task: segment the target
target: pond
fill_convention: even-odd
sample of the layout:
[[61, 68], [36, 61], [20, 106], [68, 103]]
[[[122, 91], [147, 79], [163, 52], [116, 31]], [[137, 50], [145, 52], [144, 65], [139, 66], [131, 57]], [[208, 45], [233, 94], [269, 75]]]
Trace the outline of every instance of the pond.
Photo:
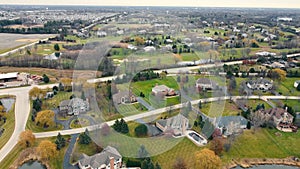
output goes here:
[[[288, 166], [280, 165], [258, 165], [260, 166], [255, 166], [248, 169], [299, 169], [299, 167]], [[232, 168], [235, 169], [245, 169], [241, 167], [234, 167], [236, 168]]]
[[23, 164], [23, 165], [18, 168], [19, 169], [46, 169], [46, 167], [38, 161], [29, 161]]

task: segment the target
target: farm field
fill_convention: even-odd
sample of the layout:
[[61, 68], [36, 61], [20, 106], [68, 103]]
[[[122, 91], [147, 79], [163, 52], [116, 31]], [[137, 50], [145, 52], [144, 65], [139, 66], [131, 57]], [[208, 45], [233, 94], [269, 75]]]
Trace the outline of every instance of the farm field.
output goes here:
[[8, 51], [24, 45], [32, 43], [38, 41], [42, 39], [48, 38], [56, 35], [52, 34], [16, 34], [4, 33], [0, 33], [0, 40], [1, 38], [0, 45], [0, 53], [4, 53]]

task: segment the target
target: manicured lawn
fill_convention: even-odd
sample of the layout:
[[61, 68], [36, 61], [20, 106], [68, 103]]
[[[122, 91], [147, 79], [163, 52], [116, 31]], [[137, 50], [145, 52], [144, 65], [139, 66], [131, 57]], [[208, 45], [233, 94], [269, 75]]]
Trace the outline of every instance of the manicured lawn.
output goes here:
[[236, 105], [234, 104], [236, 103], [230, 103], [228, 100], [224, 101], [223, 100], [219, 101], [206, 103], [202, 103], [202, 108], [200, 109], [203, 113], [208, 115], [212, 117], [227, 116], [231, 116], [238, 115], [238, 114], [240, 111]]
[[91, 144], [86, 145], [80, 144], [77, 142], [76, 142], [74, 150], [71, 157], [71, 163], [77, 162], [82, 154], [83, 153], [87, 155], [91, 156], [97, 153], [101, 152], [102, 149], [95, 143], [93, 142], [89, 143]]
[[158, 162], [161, 166], [161, 168], [166, 169], [171, 169], [177, 158], [182, 158], [188, 166], [188, 168], [193, 168], [194, 160], [194, 154], [202, 149], [202, 147], [198, 147], [192, 142], [187, 138], [183, 138], [176, 146], [169, 150], [152, 158], [154, 162]]
[[181, 53], [183, 54], [179, 54], [181, 55], [182, 61], [196, 61], [201, 59], [201, 57], [195, 53]]
[[[300, 151], [299, 153], [300, 146], [297, 140], [300, 139], [300, 132], [294, 133], [286, 133], [280, 132], [275, 129], [259, 129], [254, 133], [249, 130], [244, 131], [244, 133], [237, 138], [232, 145], [232, 146], [228, 153], [224, 153], [222, 159], [224, 163], [228, 162], [232, 159], [251, 158], [284, 158], [290, 156], [295, 156], [300, 157]], [[282, 136], [276, 136], [275, 133], [279, 132]]]
[[[54, 108], [57, 108], [59, 105], [61, 101], [65, 100], [69, 100], [71, 95], [72, 95], [72, 92], [69, 92], [59, 91], [54, 97], [49, 99], [43, 100], [42, 110], [50, 110]], [[52, 91], [52, 90], [53, 89], [49, 90]]]
[[[150, 103], [154, 104], [154, 101], [152, 103], [151, 100], [158, 100], [151, 94], [153, 86], [154, 88], [156, 84], [161, 85], [165, 85], [178, 91], [179, 87], [177, 83], [173, 77], [167, 77], [164, 79], [155, 79], [144, 81], [140, 81], [132, 83], [131, 82], [131, 86], [135, 95], [138, 96], [139, 96], [142, 91], [145, 95], [144, 100]], [[170, 102], [172, 102], [171, 100]]]
[[[88, 119], [84, 118], [77, 118], [79, 119], [74, 119], [71, 121], [70, 128], [79, 128], [83, 127], [88, 126], [90, 125], [90, 121], [89, 123]], [[78, 121], [78, 122], [75, 121], [79, 120]]]
[[[13, 105], [11, 110], [10, 111], [6, 113], [6, 119], [7, 117], [6, 123], [1, 126], [1, 128], [5, 129], [5, 130], [1, 137], [0, 138], [0, 149], [5, 145], [10, 138], [13, 132], [14, 132], [15, 122], [15, 112], [14, 110], [15, 106]], [[1, 125], [2, 123], [4, 121], [1, 121]]]
[[287, 104], [287, 105], [292, 107], [296, 112], [300, 112], [300, 100], [272, 100], [275, 104], [276, 106], [281, 107], [285, 105], [283, 104]]
[[127, 116], [136, 114], [147, 111], [147, 110], [144, 106], [139, 103], [135, 103], [133, 104], [121, 104], [116, 106], [118, 107], [116, 107], [119, 113], [124, 116]]
[[280, 83], [277, 91], [282, 93], [282, 95], [293, 96], [300, 96], [300, 91], [297, 91], [295, 87], [294, 88], [294, 83], [296, 80], [300, 80], [300, 78], [286, 78], [285, 80]]

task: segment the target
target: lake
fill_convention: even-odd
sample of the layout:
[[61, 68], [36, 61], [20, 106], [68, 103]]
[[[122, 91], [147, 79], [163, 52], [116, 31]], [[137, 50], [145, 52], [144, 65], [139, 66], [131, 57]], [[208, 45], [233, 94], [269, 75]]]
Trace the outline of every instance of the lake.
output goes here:
[[45, 169], [47, 168], [38, 161], [29, 161], [23, 164], [23, 165], [18, 168], [19, 169]]
[[[288, 166], [280, 165], [258, 165], [260, 166], [255, 166], [248, 169], [299, 169], [299, 167]], [[241, 167], [234, 167], [236, 168], [232, 168], [235, 169], [245, 169]]]

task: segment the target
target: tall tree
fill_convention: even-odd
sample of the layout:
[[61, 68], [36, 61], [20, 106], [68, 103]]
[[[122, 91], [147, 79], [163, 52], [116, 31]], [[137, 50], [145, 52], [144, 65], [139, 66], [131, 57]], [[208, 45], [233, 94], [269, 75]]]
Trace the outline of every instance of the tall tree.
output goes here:
[[43, 159], [49, 160], [54, 158], [57, 157], [58, 152], [56, 148], [56, 144], [55, 144], [48, 140], [45, 140], [41, 141], [36, 150], [36, 151], [40, 156]]
[[46, 94], [46, 91], [43, 90], [38, 88], [39, 87], [34, 87], [29, 91], [29, 95], [33, 100], [38, 99], [44, 98]]
[[26, 148], [24, 147], [29, 147], [33, 145], [35, 141], [35, 137], [31, 130], [26, 130], [22, 132], [19, 137], [19, 143], [22, 147]]
[[54, 125], [54, 119], [55, 113], [51, 110], [46, 110], [38, 112], [36, 117], [35, 120], [35, 121], [37, 125], [41, 125], [46, 128]]
[[66, 141], [64, 137], [63, 137], [59, 132], [55, 142], [57, 149], [58, 150], [59, 150], [64, 147], [65, 147], [66, 143]]
[[220, 169], [222, 163], [219, 157], [220, 156], [214, 155], [216, 154], [212, 151], [206, 148], [205, 148], [201, 150], [197, 152], [196, 151], [195, 158], [195, 167], [193, 168], [210, 169]]
[[86, 128], [85, 132], [81, 133], [79, 136], [79, 143], [82, 144], [86, 144], [86, 145], [91, 143], [92, 140], [91, 139], [89, 135], [89, 133], [87, 129]]
[[60, 49], [59, 45], [57, 44], [54, 45], [54, 50], [59, 51]]

